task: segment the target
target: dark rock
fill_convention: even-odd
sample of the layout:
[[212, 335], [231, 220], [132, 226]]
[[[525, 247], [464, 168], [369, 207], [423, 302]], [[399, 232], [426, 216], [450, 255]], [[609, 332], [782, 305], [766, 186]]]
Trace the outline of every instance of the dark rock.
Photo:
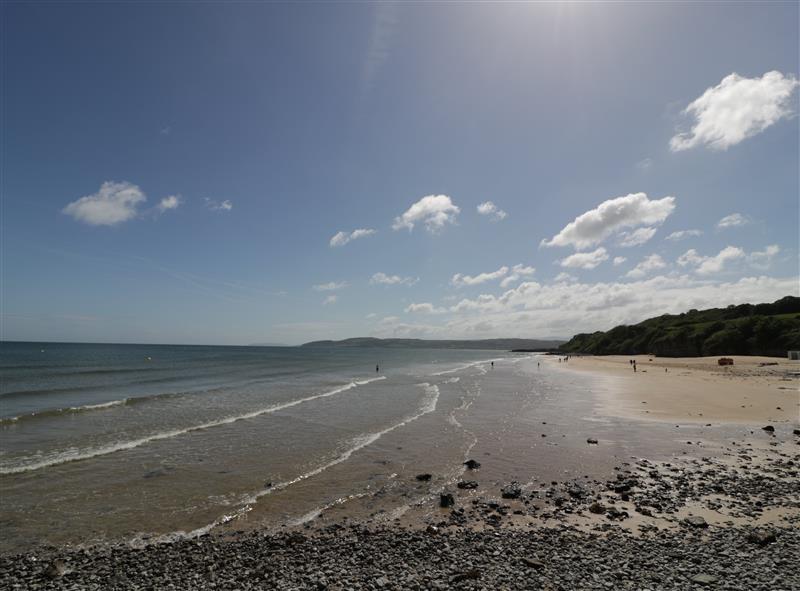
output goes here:
[[598, 444], [598, 440], [595, 438], [587, 438], [587, 440], [586, 440], [588, 444], [592, 444], [596, 445]]
[[718, 578], [708, 574], [702, 573], [692, 577], [691, 581], [698, 584], [706, 586], [710, 585], [718, 581]]
[[708, 524], [704, 518], [700, 516], [691, 516], [684, 519], [683, 522], [687, 525], [696, 528], [707, 528]]
[[63, 559], [56, 559], [48, 565], [44, 572], [45, 577], [52, 579], [56, 579], [62, 577], [66, 572], [66, 565]]
[[516, 482], [512, 482], [501, 489], [501, 494], [502, 498], [507, 499], [516, 499], [520, 497], [522, 492], [520, 485]]
[[474, 489], [478, 488], [478, 483], [475, 481], [459, 481], [456, 486], [460, 489]]
[[748, 541], [762, 546], [775, 542], [777, 538], [775, 532], [767, 530], [755, 530], [748, 535], [747, 538]]
[[538, 559], [534, 558], [522, 557], [521, 561], [523, 565], [533, 568], [537, 570], [545, 569], [545, 563]]
[[481, 576], [481, 572], [477, 569], [470, 569], [470, 570], [459, 573], [450, 578], [450, 583], [457, 583], [466, 580], [478, 580]]
[[431, 480], [432, 476], [431, 474], [427, 473], [422, 473], [424, 474], [419, 474], [415, 476], [416, 480], [426, 482]]
[[762, 431], [763, 430], [770, 433], [774, 433], [775, 429], [774, 426], [770, 425], [769, 425], [762, 427]]
[[477, 461], [473, 459], [470, 459], [463, 463], [469, 470], [473, 470], [477, 469], [481, 466], [480, 462]]
[[589, 507], [589, 511], [594, 514], [603, 514], [607, 508], [598, 502], [593, 502]]
[[446, 508], [451, 507], [455, 505], [455, 500], [452, 494], [448, 493], [440, 493], [440, 508]]

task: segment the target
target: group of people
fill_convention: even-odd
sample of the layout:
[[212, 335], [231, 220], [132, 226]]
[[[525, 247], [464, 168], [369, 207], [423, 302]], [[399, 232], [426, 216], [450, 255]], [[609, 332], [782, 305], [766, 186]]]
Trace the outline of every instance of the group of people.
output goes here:
[[630, 361], [629, 359], [629, 363], [632, 367], [634, 372], [638, 371], [637, 370], [636, 361], [635, 359], [631, 359]]

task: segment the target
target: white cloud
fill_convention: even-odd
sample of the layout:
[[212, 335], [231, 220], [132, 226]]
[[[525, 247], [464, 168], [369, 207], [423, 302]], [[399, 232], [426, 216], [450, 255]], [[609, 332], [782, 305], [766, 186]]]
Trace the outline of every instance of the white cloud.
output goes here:
[[460, 208], [453, 204], [450, 197], [445, 195], [430, 195], [424, 197], [415, 203], [403, 214], [395, 218], [392, 228], [396, 230], [407, 228], [410, 232], [417, 223], [424, 223], [428, 231], [435, 232], [441, 229], [447, 224], [454, 224], [457, 216], [460, 212]]
[[368, 313], [365, 317], [365, 319], [373, 319], [377, 317], [377, 314], [373, 312], [374, 313]]
[[513, 283], [527, 276], [529, 276], [535, 273], [535, 268], [521, 264], [517, 264], [512, 267], [510, 274], [501, 281], [500, 286], [503, 288], [507, 288]]
[[231, 211], [233, 207], [232, 201], [228, 200], [224, 200], [220, 202], [213, 200], [209, 198], [204, 198], [205, 202], [208, 209], [212, 211]]
[[690, 249], [678, 257], [677, 264], [684, 267], [687, 266], [699, 265], [703, 261], [704, 257], [701, 257], [695, 249]]
[[652, 158], [648, 157], [643, 159], [636, 164], [637, 168], [643, 171], [649, 170], [653, 165], [654, 162]]
[[672, 232], [671, 234], [666, 237], [666, 240], [675, 241], [683, 240], [683, 239], [691, 237], [697, 237], [702, 235], [704, 233], [700, 230], [696, 229], [691, 229], [689, 230], [684, 230]]
[[[592, 283], [558, 282], [545, 284], [526, 282], [497, 296], [484, 294], [472, 299], [463, 299], [450, 309], [451, 314], [441, 323], [401, 323], [397, 318], [375, 329], [374, 336], [413, 336], [433, 338], [482, 338], [510, 336], [533, 337], [561, 336], [567, 338], [577, 333], [608, 329], [619, 324], [633, 324], [645, 319], [667, 313], [680, 313], [695, 308], [724, 307], [732, 304], [769, 302], [787, 295], [798, 295], [798, 278], [747, 277], [731, 282], [721, 282], [708, 277], [670, 274], [641, 280], [606, 283]], [[426, 316], [431, 319], [440, 317]]]
[[645, 243], [653, 237], [657, 231], [657, 229], [653, 227], [643, 227], [631, 232], [624, 232], [620, 234], [620, 239], [619, 246], [624, 247], [631, 247], [640, 245]]
[[402, 284], [412, 286], [418, 282], [420, 278], [406, 277], [402, 277], [398, 275], [388, 275], [382, 272], [379, 272], [372, 275], [370, 279], [370, 284], [395, 285], [400, 285]]
[[499, 208], [491, 201], [487, 201], [477, 206], [477, 211], [480, 215], [489, 216], [492, 221], [498, 221], [502, 220], [507, 217], [507, 213]]
[[146, 197], [139, 187], [127, 182], [119, 182], [107, 181], [102, 184], [98, 192], [93, 194], [82, 197], [64, 207], [61, 212], [71, 216], [76, 220], [91, 225], [115, 225], [129, 220], [136, 217], [138, 205], [146, 201]]
[[542, 246], [572, 246], [578, 250], [588, 248], [602, 242], [612, 234], [624, 228], [656, 225], [661, 223], [675, 210], [675, 198], [670, 196], [655, 200], [650, 200], [645, 193], [635, 193], [605, 201], [597, 207], [578, 216], [551, 239], [541, 241]]
[[700, 256], [695, 249], [690, 249], [678, 258], [677, 263], [682, 266], [688, 266], [695, 267], [694, 271], [700, 275], [709, 275], [723, 271], [728, 264], [733, 261], [745, 258], [745, 252], [740, 248], [731, 246], [727, 246], [714, 256]]
[[314, 285], [312, 288], [316, 291], [335, 291], [343, 288], [347, 286], [347, 282], [343, 281], [339, 282], [332, 281], [327, 283]]
[[755, 267], [761, 269], [767, 269], [771, 264], [773, 257], [780, 253], [780, 247], [776, 244], [767, 246], [763, 251], [752, 251], [748, 258], [749, 262]]
[[724, 217], [716, 224], [719, 229], [724, 229], [742, 226], [747, 225], [750, 221], [747, 217], [739, 213], [733, 213]]
[[503, 277], [508, 273], [509, 269], [507, 266], [503, 266], [495, 271], [481, 273], [475, 276], [463, 275], [459, 273], [455, 274], [451, 279], [451, 284], [458, 287], [472, 286], [499, 279]]
[[561, 272], [556, 276], [554, 280], [556, 283], [563, 282], [573, 282], [577, 281], [577, 277], [566, 272]]
[[169, 210], [177, 209], [182, 202], [182, 198], [178, 195], [171, 195], [161, 199], [161, 200], [157, 206], [158, 212], [163, 213]]
[[684, 112], [695, 120], [689, 133], [677, 133], [670, 141], [671, 151], [680, 151], [703, 145], [714, 150], [724, 150], [763, 131], [783, 118], [792, 115], [791, 97], [799, 81], [792, 75], [785, 76], [777, 71], [770, 71], [761, 77], [745, 78], [735, 73], [726, 76], [717, 86], [709, 88], [698, 98], [688, 105]]
[[405, 310], [406, 313], [440, 314], [448, 312], [446, 308], [436, 308], [433, 304], [426, 302], [422, 303], [413, 303], [408, 306]]
[[601, 247], [591, 252], [577, 252], [557, 262], [563, 267], [589, 269], [593, 269], [609, 258], [605, 248]]
[[625, 262], [627, 258], [623, 256], [615, 256], [613, 260], [613, 264], [614, 266], [618, 266]]
[[631, 270], [626, 273], [626, 277], [639, 279], [644, 277], [652, 272], [666, 267], [667, 265], [663, 258], [656, 254], [652, 254], [645, 258]]
[[339, 247], [359, 238], [366, 237], [375, 234], [377, 230], [371, 229], [357, 229], [351, 232], [340, 231], [331, 238], [329, 243], [331, 247]]
[[323, 301], [323, 305], [327, 305], [336, 303], [338, 300], [338, 296], [334, 294], [327, 296]]

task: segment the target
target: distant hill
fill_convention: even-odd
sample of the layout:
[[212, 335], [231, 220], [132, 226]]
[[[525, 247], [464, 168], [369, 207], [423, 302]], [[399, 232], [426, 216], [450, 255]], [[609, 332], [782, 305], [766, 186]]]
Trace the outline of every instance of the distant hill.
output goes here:
[[560, 347], [560, 351], [567, 353], [582, 353], [599, 355], [620, 354], [628, 355], [651, 354], [668, 357], [710, 356], [717, 355], [744, 355], [785, 356], [788, 350], [800, 350], [800, 297], [787, 296], [775, 302], [754, 305], [748, 304], [703, 310], [694, 310], [678, 315], [664, 315], [649, 319], [634, 325], [621, 325], [604, 332], [578, 334]]
[[565, 340], [543, 340], [514, 338], [473, 340], [434, 340], [393, 338], [385, 339], [366, 337], [360, 337], [336, 341], [330, 340], [315, 341], [303, 344], [302, 347], [373, 347], [403, 349], [421, 349], [425, 348], [440, 349], [482, 349], [501, 350], [520, 349], [544, 351], [554, 349], [563, 344]]

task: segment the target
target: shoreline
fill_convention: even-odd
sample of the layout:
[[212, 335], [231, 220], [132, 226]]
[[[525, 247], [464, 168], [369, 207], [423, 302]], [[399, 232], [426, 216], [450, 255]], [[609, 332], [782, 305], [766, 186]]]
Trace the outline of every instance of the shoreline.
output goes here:
[[[644, 355], [632, 356], [610, 356], [571, 356], [569, 361], [560, 364], [551, 360], [551, 364], [563, 369], [592, 373], [613, 380], [612, 386], [598, 391], [601, 400], [597, 406], [603, 414], [626, 419], [702, 423], [750, 424], [758, 427], [771, 423], [800, 425], [800, 362], [780, 358], [733, 356], [734, 366], [717, 366], [717, 357], [681, 358], [664, 358]], [[636, 360], [637, 368], [635, 373], [628, 360]]]
[[[396, 438], [368, 450], [364, 459], [384, 484], [344, 502], [333, 502], [302, 521], [269, 527], [253, 512], [195, 537], [146, 536], [112, 543], [37, 546], [24, 553], [0, 553], [0, 586], [11, 588], [110, 588], [287, 589], [419, 589], [606, 588], [628, 582], [632, 588], [695, 588], [709, 584], [735, 589], [742, 580], [760, 588], [774, 588], [776, 575], [782, 580], [779, 588], [800, 588], [800, 575], [788, 566], [800, 556], [800, 481], [796, 457], [800, 436], [786, 420], [774, 422], [774, 431], [763, 430], [759, 415], [738, 422], [713, 403], [732, 382], [752, 394], [754, 382], [777, 388], [787, 368], [738, 363], [737, 372], [722, 373], [695, 360], [683, 368], [684, 360], [641, 360], [635, 377], [624, 359], [573, 358], [566, 364], [533, 356], [521, 371], [533, 381], [517, 382], [517, 373], [488, 373], [483, 396], [452, 398], [439, 421], [469, 432], [472, 408], [478, 413], [495, 411], [503, 394], [516, 400], [521, 384], [528, 383], [534, 394], [550, 372], [572, 372], [575, 377], [554, 380], [570, 392], [574, 407], [558, 395], [534, 399], [534, 423], [521, 423], [509, 441], [526, 444], [504, 453], [503, 437], [477, 438], [465, 453], [484, 464], [452, 476], [421, 460], [402, 466], [385, 461], [391, 448], [403, 462], [412, 462], [406, 450], [395, 446], [413, 434], [397, 431]], [[681, 417], [682, 429], [674, 431], [667, 396], [697, 393], [693, 405], [711, 409], [707, 417]], [[382, 509], [386, 497], [402, 503], [425, 491], [421, 502], [396, 515]], [[647, 407], [655, 416], [627, 412], [626, 404], [637, 410], [644, 385], [648, 392]], [[571, 408], [581, 409], [583, 421], [562, 423]], [[620, 429], [635, 446], [620, 448]], [[417, 434], [430, 433], [430, 426], [413, 423]], [[440, 508], [441, 494], [452, 495], [452, 504]], [[536, 468], [527, 474], [523, 463], [535, 457]], [[423, 483], [414, 475], [425, 470], [434, 473]], [[545, 466], [547, 452], [559, 459], [554, 466]], [[726, 555], [743, 557], [733, 568]], [[565, 453], [585, 459], [568, 464]], [[619, 419], [594, 422], [611, 413]], [[717, 428], [706, 429], [704, 421], [714, 421]], [[581, 384], [591, 396], [582, 396]]]

